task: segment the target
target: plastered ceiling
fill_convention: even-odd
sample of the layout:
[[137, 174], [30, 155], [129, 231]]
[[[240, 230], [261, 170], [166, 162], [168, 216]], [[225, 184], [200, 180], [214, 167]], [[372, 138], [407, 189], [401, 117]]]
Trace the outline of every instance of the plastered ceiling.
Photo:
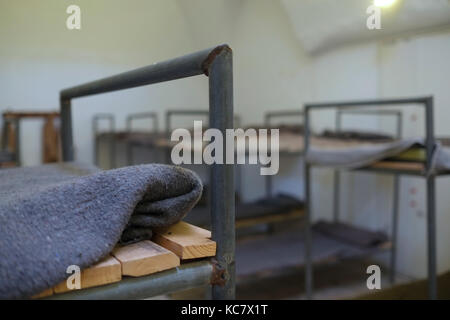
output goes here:
[[297, 37], [305, 49], [311, 53], [319, 53], [344, 44], [378, 38], [406, 32], [419, 32], [440, 27], [450, 26], [450, 0], [397, 0], [394, 6], [382, 10], [381, 17], [381, 30], [369, 30], [365, 24], [369, 15], [365, 12], [373, 1], [369, 0], [280, 0], [285, 9]]

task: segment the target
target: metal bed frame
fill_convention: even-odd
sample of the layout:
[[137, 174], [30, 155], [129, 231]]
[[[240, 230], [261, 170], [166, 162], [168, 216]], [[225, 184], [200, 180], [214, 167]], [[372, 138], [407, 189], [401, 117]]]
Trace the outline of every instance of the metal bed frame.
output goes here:
[[[397, 245], [398, 223], [399, 192], [400, 188], [400, 178], [398, 174], [394, 174], [392, 218], [391, 244], [390, 271], [390, 282], [395, 284], [396, 274], [396, 263]], [[397, 110], [363, 110], [343, 109], [337, 111], [336, 118], [336, 129], [338, 132], [342, 130], [342, 117], [345, 115], [366, 115], [391, 116], [395, 117], [396, 123], [396, 130], [395, 139], [401, 139], [403, 130], [402, 124], [403, 116], [401, 111]], [[334, 170], [334, 179], [333, 218], [334, 222], [339, 222], [340, 208], [340, 170]]]
[[[97, 167], [99, 164], [99, 155], [98, 144], [99, 122], [101, 120], [108, 120], [109, 124], [109, 132], [114, 134], [115, 128], [115, 119], [113, 114], [101, 113], [103, 114], [97, 114], [93, 116], [92, 123], [92, 127], [94, 138], [94, 163]], [[109, 145], [110, 149], [109, 148], [110, 156], [110, 163], [111, 169], [115, 167], [115, 139], [112, 137], [110, 137]]]
[[[447, 172], [441, 173], [436, 173], [432, 171], [432, 156], [435, 145], [433, 114], [433, 97], [417, 97], [419, 98], [389, 99], [323, 103], [313, 104], [306, 104], [304, 108], [305, 116], [305, 124], [304, 147], [306, 155], [310, 145], [310, 113], [312, 110], [328, 108], [340, 108], [361, 107], [376, 106], [381, 107], [391, 105], [420, 105], [424, 107], [425, 111], [425, 125], [426, 135], [425, 139], [426, 157], [425, 169], [423, 172], [417, 171], [386, 169], [379, 169], [363, 168], [358, 170], [391, 174], [398, 175], [410, 175], [421, 176], [426, 180], [427, 214], [427, 258], [428, 280], [428, 294], [430, 299], [437, 299], [436, 256], [436, 230], [435, 179], [437, 175], [448, 174]], [[311, 170], [314, 165], [305, 160], [305, 185], [306, 225], [305, 258], [306, 264], [305, 281], [306, 297], [312, 299], [313, 281], [312, 247], [311, 212]], [[398, 203], [393, 205], [398, 206]]]
[[[217, 244], [216, 258], [211, 261], [185, 263], [179, 268], [141, 278], [127, 278], [116, 284], [72, 292], [60, 297], [73, 298], [141, 298], [207, 284], [212, 284], [212, 299], [235, 299], [235, 226], [234, 183], [234, 165], [221, 165], [213, 164], [211, 170], [211, 198], [212, 238]], [[76, 98], [180, 79], [204, 74], [209, 77], [209, 119], [210, 127], [220, 130], [225, 137], [226, 128], [233, 129], [233, 89], [232, 50], [226, 45], [222, 45], [215, 48], [205, 50], [156, 64], [63, 90], [60, 93], [61, 133], [63, 161], [74, 161], [74, 152], [71, 108], [71, 100]]]
[[[126, 119], [126, 131], [129, 133], [133, 132], [132, 131], [132, 126], [133, 120], [141, 120], [147, 118], [151, 119], [152, 123], [153, 129], [152, 128], [153, 133], [157, 133], [159, 129], [158, 124], [158, 117], [157, 113], [153, 112], [140, 112], [142, 113], [137, 113], [129, 114]], [[134, 144], [129, 142], [125, 145], [127, 145], [127, 156], [126, 154], [127, 160], [127, 165], [133, 165], [134, 160], [133, 159], [133, 150]], [[114, 158], [117, 155], [113, 154]]]

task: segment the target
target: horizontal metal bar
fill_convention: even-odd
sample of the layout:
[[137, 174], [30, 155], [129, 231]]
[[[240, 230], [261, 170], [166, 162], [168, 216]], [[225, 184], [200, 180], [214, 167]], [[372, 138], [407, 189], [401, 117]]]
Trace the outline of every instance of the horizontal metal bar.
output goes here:
[[166, 116], [181, 115], [189, 116], [190, 115], [203, 115], [207, 116], [209, 115], [209, 111], [207, 110], [193, 110], [189, 109], [191, 110], [171, 110], [167, 111]]
[[74, 98], [108, 92], [125, 89], [162, 82], [174, 80], [208, 73], [209, 65], [220, 52], [229, 46], [223, 45], [218, 47], [204, 50], [177, 58], [137, 69], [77, 86], [60, 91], [60, 100], [68, 100]]
[[154, 118], [152, 117], [157, 117], [157, 114], [154, 112], [142, 112], [138, 113], [129, 114], [126, 119], [140, 119], [145, 117]]
[[97, 113], [99, 114], [95, 114], [93, 117], [94, 120], [105, 119], [114, 119], [114, 114], [108, 113]]
[[364, 110], [356, 109], [358, 110], [352, 109], [338, 109], [336, 119], [336, 128], [339, 132], [341, 130], [341, 126], [342, 116], [347, 115], [368, 115], [373, 116], [371, 115], [382, 116], [394, 116], [397, 121], [397, 127], [396, 134], [398, 139], [400, 139], [402, 135], [403, 127], [402, 123], [403, 115], [400, 110]]
[[125, 277], [119, 282], [107, 285], [79, 290], [71, 291], [67, 293], [59, 294], [48, 297], [47, 299], [58, 300], [72, 299], [87, 300], [105, 300], [128, 299], [142, 299], [158, 295], [165, 294], [191, 288], [209, 285], [213, 271], [213, 265], [208, 261], [202, 261], [183, 264], [180, 267], [142, 277]]
[[296, 115], [303, 116], [304, 114], [304, 112], [300, 110], [282, 110], [284, 111], [281, 111], [269, 112], [265, 114], [266, 119], [268, 117], [285, 116]]
[[168, 136], [170, 137], [171, 132], [172, 128], [172, 117], [177, 116], [201, 116], [205, 117], [205, 119], [209, 120], [209, 110], [170, 110], [166, 112], [166, 131]]
[[140, 112], [142, 113], [137, 113], [129, 114], [127, 117], [126, 121], [127, 127], [127, 131], [131, 132], [132, 128], [132, 124], [133, 120], [140, 120], [146, 118], [152, 119], [153, 121], [153, 132], [157, 132], [159, 131], [158, 126], [158, 117], [157, 113], [153, 112]]
[[[198, 115], [208, 117], [209, 115], [209, 111], [205, 110], [168, 110], [166, 114], [166, 131], [170, 131], [171, 129], [171, 124], [170, 117], [175, 116], [191, 116]], [[241, 124], [241, 120], [240, 116], [236, 115], [234, 115], [234, 119], [235, 127], [240, 128]]]
[[304, 112], [300, 110], [283, 110], [281, 111], [269, 112], [265, 114], [265, 125], [269, 125], [272, 118], [279, 117], [298, 116], [304, 116]]
[[311, 103], [305, 104], [305, 108], [329, 108], [349, 106], [361, 106], [359, 107], [378, 105], [378, 106], [385, 105], [411, 104], [424, 104], [432, 97], [418, 97], [416, 98], [394, 99], [381, 99], [353, 101], [328, 102], [326, 103]]
[[402, 112], [398, 110], [366, 110], [344, 109], [340, 109], [339, 108], [338, 113], [345, 114], [355, 114], [360, 115], [358, 114], [371, 115], [378, 115], [382, 116], [387, 115], [385, 116], [393, 115], [398, 116], [402, 114]]

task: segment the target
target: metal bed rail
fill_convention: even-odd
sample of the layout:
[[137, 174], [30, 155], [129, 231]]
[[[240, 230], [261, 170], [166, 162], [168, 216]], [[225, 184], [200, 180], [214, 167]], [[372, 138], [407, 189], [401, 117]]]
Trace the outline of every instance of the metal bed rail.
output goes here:
[[[98, 166], [99, 164], [99, 144], [98, 146], [99, 124], [100, 120], [108, 120], [109, 124], [109, 133], [112, 134], [115, 132], [115, 118], [113, 114], [109, 113], [103, 113], [99, 114], [95, 114], [92, 120], [92, 124], [94, 139], [94, 164]], [[115, 138], [110, 134], [109, 139], [110, 164], [111, 168], [115, 168], [116, 165], [115, 160]]]
[[[364, 107], [373, 106], [382, 107], [396, 105], [420, 105], [424, 107], [425, 111], [425, 123], [426, 135], [425, 140], [426, 156], [425, 171], [420, 175], [426, 179], [427, 199], [427, 259], [428, 281], [428, 294], [430, 299], [437, 299], [436, 254], [436, 218], [435, 195], [435, 175], [432, 171], [432, 156], [435, 145], [433, 109], [433, 97], [429, 97], [425, 97], [397, 99], [363, 100], [359, 101], [337, 102], [310, 104], [306, 104], [304, 108], [305, 116], [305, 125], [304, 146], [305, 154], [307, 154], [310, 144], [310, 111], [319, 109], [331, 108], [345, 109], [351, 107]], [[306, 161], [305, 163], [306, 225], [305, 258], [306, 262], [305, 283], [306, 294], [307, 298], [312, 298], [313, 282], [312, 249], [311, 212], [311, 169], [313, 165]], [[399, 174], [405, 174], [400, 171], [391, 170], [386, 173]]]
[[124, 278], [119, 282], [98, 287], [94, 287], [81, 290], [76, 290], [56, 295], [51, 296], [47, 299], [63, 300], [70, 299], [97, 300], [140, 299], [170, 293], [191, 288], [209, 285], [214, 266], [208, 261], [199, 261], [180, 265], [176, 268], [137, 278], [129, 277]]
[[[232, 50], [226, 45], [222, 45], [215, 48], [209, 49], [113, 76], [60, 91], [61, 129], [62, 151], [63, 161], [74, 161], [74, 149], [72, 123], [71, 100], [76, 98], [180, 79], [204, 74], [209, 77], [209, 119], [210, 127], [220, 130], [225, 137], [226, 129], [233, 129], [233, 89]], [[211, 198], [212, 238], [217, 244], [215, 261], [211, 273], [207, 275], [212, 281], [212, 299], [233, 299], [235, 295], [235, 226], [234, 183], [234, 166], [213, 164], [211, 170]], [[163, 280], [161, 292], [171, 288], [171, 283], [177, 279], [169, 276]], [[195, 282], [191, 278], [186, 278], [182, 285], [188, 287]], [[224, 145], [224, 155], [226, 150]]]

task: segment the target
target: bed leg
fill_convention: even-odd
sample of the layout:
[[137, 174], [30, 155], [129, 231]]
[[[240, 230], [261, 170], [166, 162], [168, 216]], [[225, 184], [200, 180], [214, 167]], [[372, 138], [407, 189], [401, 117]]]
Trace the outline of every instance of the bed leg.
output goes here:
[[436, 271], [437, 267], [436, 260], [436, 216], [435, 199], [436, 201], [435, 192], [435, 176], [430, 174], [427, 178], [427, 222], [428, 254], [428, 278], [429, 284], [428, 288], [429, 294], [429, 299], [433, 300], [437, 299], [437, 280]]
[[310, 180], [311, 169], [310, 165], [305, 161], [305, 205], [306, 213], [305, 236], [305, 287], [306, 297], [308, 300], [312, 299], [313, 283], [313, 276], [312, 253], [312, 245], [311, 218], [312, 212], [311, 207], [310, 186], [311, 178]]
[[339, 222], [340, 206], [340, 171], [335, 169], [334, 174], [334, 198], [333, 219], [335, 223]]
[[390, 284], [394, 284], [396, 280], [396, 267], [397, 247], [398, 243], [397, 239], [398, 231], [398, 226], [399, 204], [400, 176], [395, 174], [394, 179], [393, 201], [392, 224], [392, 244], [390, 262]]

